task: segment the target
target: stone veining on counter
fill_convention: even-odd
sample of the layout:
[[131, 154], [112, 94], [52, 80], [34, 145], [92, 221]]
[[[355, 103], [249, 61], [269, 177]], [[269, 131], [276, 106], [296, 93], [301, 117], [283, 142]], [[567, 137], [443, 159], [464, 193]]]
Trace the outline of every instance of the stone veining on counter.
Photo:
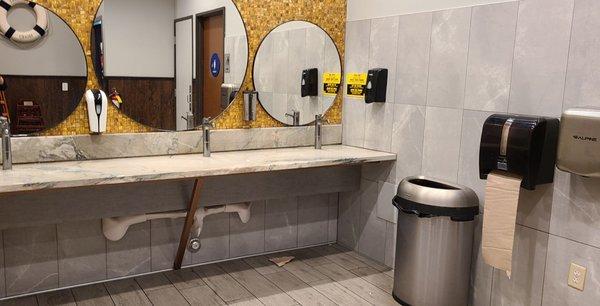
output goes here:
[[[134, 134], [79, 135], [71, 136], [57, 136], [12, 138], [13, 163], [29, 163], [86, 160], [147, 156], [172, 155], [202, 153], [202, 131], [187, 131], [185, 132], [161, 132]], [[213, 152], [306, 146], [312, 145], [314, 141], [314, 126], [309, 126], [296, 127], [251, 129], [217, 130], [212, 132], [212, 146]], [[323, 127], [323, 143], [328, 145], [341, 144], [341, 125], [329, 125]]]
[[240, 151], [215, 153], [209, 158], [196, 154], [165, 156], [127, 158], [87, 161], [77, 161], [36, 164], [15, 165], [13, 170], [0, 172], [0, 193], [40, 190], [45, 189], [77, 187], [178, 179], [286, 170], [333, 166], [352, 165], [365, 163], [395, 160], [396, 154], [387, 153], [340, 145], [326, 146], [320, 151], [310, 147]]

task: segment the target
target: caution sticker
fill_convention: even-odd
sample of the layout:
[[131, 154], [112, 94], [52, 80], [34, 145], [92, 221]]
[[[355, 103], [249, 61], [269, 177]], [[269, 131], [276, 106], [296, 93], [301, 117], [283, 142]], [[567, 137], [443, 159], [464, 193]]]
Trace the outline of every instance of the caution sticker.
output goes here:
[[362, 97], [364, 96], [367, 79], [367, 73], [348, 73], [346, 77], [347, 81], [347, 92], [346, 92], [349, 97]]
[[323, 75], [324, 91], [324, 95], [329, 95], [336, 96], [339, 91], [340, 86], [341, 82], [341, 73], [324, 73]]

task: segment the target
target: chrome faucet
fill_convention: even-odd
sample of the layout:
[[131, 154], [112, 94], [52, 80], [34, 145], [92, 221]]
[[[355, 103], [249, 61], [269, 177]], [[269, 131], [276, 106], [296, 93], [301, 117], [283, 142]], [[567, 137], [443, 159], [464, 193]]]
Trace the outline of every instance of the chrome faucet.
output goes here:
[[203, 140], [203, 156], [206, 157], [211, 157], [210, 138], [211, 130], [213, 127], [212, 123], [209, 121], [212, 119], [204, 117], [202, 122]]
[[300, 112], [295, 110], [294, 109], [290, 115], [290, 113], [286, 113], [285, 116], [290, 117], [292, 118], [293, 122], [292, 126], [299, 126], [300, 124]]
[[12, 170], [12, 159], [11, 140], [10, 125], [8, 119], [5, 117], [0, 117], [0, 133], [2, 141], [2, 153], [3, 167], [2, 165], [3, 170]]
[[321, 149], [322, 147], [322, 128], [323, 124], [322, 122], [323, 116], [319, 114], [315, 115], [315, 149]]

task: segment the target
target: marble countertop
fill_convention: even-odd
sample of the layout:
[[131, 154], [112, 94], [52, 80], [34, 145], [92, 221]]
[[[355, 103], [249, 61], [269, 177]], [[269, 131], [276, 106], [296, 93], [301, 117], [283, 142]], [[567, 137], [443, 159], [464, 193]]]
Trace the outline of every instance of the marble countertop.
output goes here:
[[13, 170], [5, 171], [0, 170], [0, 193], [5, 193], [100, 185], [119, 184], [135, 182], [169, 180], [260, 172], [288, 170], [308, 168], [349, 165], [396, 160], [396, 154], [340, 145], [325, 146], [320, 150], [309, 147], [270, 149], [213, 153], [211, 157], [204, 157], [200, 154], [125, 158], [112, 159], [14, 165]]

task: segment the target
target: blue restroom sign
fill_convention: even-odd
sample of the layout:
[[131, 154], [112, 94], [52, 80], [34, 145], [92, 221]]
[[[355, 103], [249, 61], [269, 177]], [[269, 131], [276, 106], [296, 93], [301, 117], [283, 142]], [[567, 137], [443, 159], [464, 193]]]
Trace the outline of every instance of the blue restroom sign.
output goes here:
[[214, 53], [211, 58], [210, 65], [210, 67], [211, 73], [213, 77], [217, 77], [219, 75], [221, 67], [221, 62], [218, 54], [216, 53]]

